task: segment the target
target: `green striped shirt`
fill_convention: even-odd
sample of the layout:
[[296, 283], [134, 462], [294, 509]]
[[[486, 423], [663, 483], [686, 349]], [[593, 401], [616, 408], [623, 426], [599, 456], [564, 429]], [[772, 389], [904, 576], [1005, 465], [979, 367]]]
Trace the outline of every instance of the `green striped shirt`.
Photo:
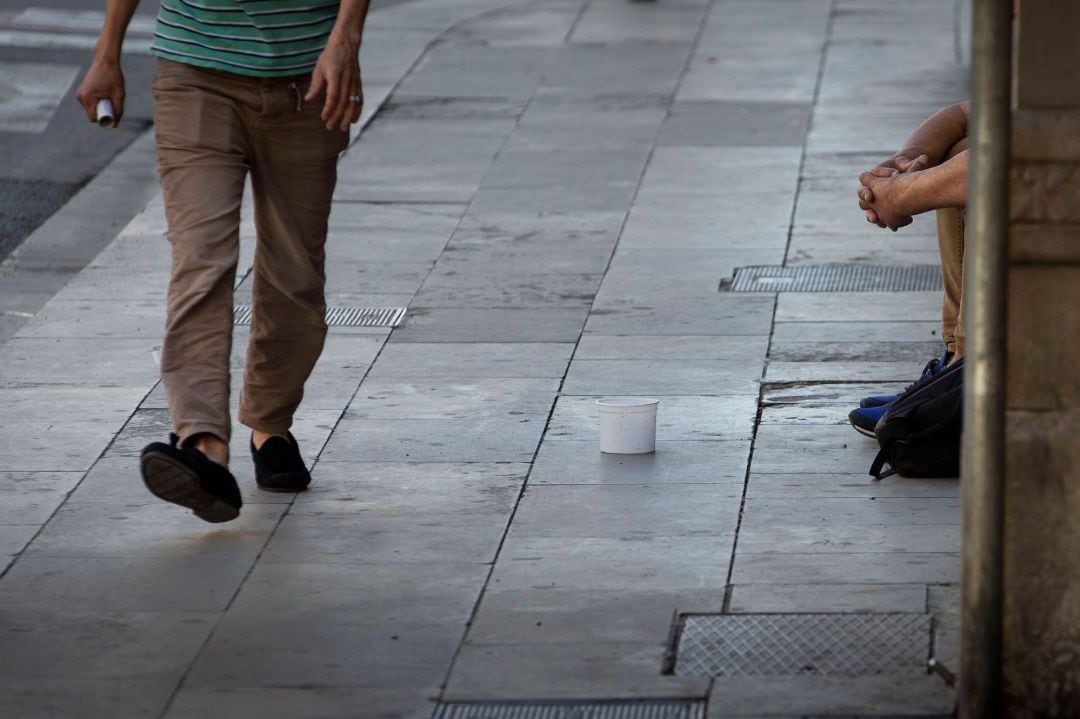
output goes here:
[[245, 75], [264, 77], [295, 75], [310, 72], [324, 47], [337, 16], [339, 0], [162, 0], [151, 49], [154, 55], [174, 61]]

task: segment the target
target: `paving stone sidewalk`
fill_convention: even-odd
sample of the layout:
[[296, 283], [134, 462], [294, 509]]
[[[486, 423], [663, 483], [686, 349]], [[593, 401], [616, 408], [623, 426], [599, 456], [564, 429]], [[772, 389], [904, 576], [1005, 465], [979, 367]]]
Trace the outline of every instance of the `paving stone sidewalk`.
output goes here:
[[[372, 13], [363, 54], [368, 105], [379, 110], [341, 161], [328, 255], [330, 305], [410, 308], [397, 329], [333, 328], [293, 428], [316, 478], [308, 493], [280, 496], [255, 490], [243, 427], [231, 447], [246, 504], [238, 521], [214, 527], [150, 496], [137, 478], [137, 452], [170, 429], [157, 369], [168, 265], [160, 195], [0, 350], [0, 567], [0, 715], [21, 717], [586, 717], [589, 703], [616, 702], [610, 716], [712, 717], [941, 716], [951, 713], [955, 696], [924, 664], [930, 655], [955, 668], [959, 527], [957, 483], [866, 476], [877, 445], [847, 427], [846, 414], [861, 396], [906, 384], [938, 350], [939, 292], [735, 293], [721, 286], [738, 266], [937, 263], [932, 217], [892, 235], [867, 224], [855, 205], [856, 172], [886, 157], [932, 109], [966, 97], [955, 0], [415, 0]], [[600, 455], [594, 398], [645, 394], [661, 399], [655, 456]], [[698, 626], [693, 614], [747, 632], [748, 653], [722, 670], [696, 670], [683, 651]], [[755, 655], [808, 621], [820, 628], [820, 666]], [[247, 302], [254, 226], [246, 209], [237, 303]], [[702, 662], [731, 653], [732, 636], [720, 629]], [[247, 330], [236, 327], [234, 366], [241, 367]], [[899, 660], [880, 659], [896, 643]]]

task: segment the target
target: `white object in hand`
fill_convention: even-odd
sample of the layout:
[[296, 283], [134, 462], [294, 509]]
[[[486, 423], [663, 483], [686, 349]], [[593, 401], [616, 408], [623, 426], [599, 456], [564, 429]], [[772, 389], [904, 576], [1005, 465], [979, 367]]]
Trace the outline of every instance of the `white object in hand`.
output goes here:
[[623, 454], [642, 454], [655, 452], [656, 422], [658, 400], [650, 398], [610, 398], [597, 401], [599, 412], [600, 448], [602, 453]]
[[116, 124], [116, 120], [112, 103], [109, 99], [99, 99], [96, 108], [96, 121], [102, 128], [114, 128]]

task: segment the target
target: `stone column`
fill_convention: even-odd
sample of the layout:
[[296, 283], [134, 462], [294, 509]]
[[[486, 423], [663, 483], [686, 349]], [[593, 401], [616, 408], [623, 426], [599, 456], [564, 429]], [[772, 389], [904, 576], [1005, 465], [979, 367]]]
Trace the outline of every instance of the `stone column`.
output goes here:
[[1003, 657], [1004, 717], [1045, 719], [1080, 716], [1080, 39], [1080, 3], [1075, 0], [1021, 0], [1014, 51], [1015, 71], [1012, 159], [1010, 250], [1008, 279]]

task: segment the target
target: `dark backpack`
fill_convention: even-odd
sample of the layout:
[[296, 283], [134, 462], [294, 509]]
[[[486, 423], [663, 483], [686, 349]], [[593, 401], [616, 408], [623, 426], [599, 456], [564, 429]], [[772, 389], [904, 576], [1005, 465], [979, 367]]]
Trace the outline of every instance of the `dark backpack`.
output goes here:
[[[904, 477], [958, 477], [960, 468], [960, 441], [962, 426], [963, 359], [960, 359], [924, 385], [899, 398], [880, 419], [874, 429], [881, 448], [870, 469], [870, 474], [879, 480], [894, 473]], [[887, 463], [889, 470], [881, 471]]]

